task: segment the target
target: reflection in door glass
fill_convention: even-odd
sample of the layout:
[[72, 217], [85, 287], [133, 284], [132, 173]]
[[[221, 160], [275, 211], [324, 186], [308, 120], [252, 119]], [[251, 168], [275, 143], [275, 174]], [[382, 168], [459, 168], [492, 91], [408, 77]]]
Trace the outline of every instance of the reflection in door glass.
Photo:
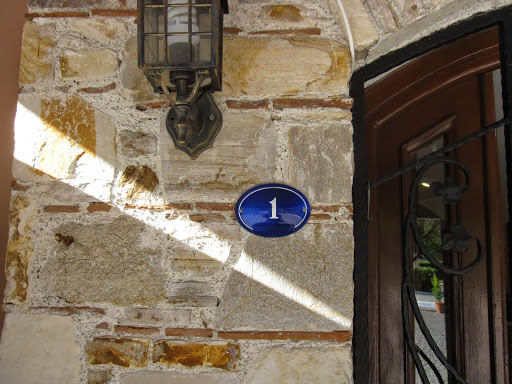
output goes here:
[[[413, 256], [413, 270], [415, 293], [423, 318], [434, 339], [443, 354], [447, 356], [447, 331], [446, 308], [445, 291], [446, 279], [443, 273], [436, 269], [420, 250], [417, 246]], [[436, 195], [432, 184], [436, 182], [444, 183], [446, 174], [444, 164], [437, 164], [429, 169], [422, 178], [418, 192], [417, 211], [418, 224], [423, 241], [430, 254], [439, 262], [444, 263], [446, 255], [442, 248], [442, 238], [447, 229], [447, 213], [443, 198]], [[416, 343], [425, 353], [434, 364], [447, 384], [448, 373], [446, 369], [438, 360], [420, 331], [415, 332]], [[445, 143], [443, 137], [417, 151], [414, 157], [418, 159], [443, 147]], [[424, 365], [430, 382], [434, 383], [438, 381], [434, 372], [424, 360]], [[420, 376], [416, 373], [416, 383], [421, 383]], [[418, 329], [417, 323], [414, 329]]]

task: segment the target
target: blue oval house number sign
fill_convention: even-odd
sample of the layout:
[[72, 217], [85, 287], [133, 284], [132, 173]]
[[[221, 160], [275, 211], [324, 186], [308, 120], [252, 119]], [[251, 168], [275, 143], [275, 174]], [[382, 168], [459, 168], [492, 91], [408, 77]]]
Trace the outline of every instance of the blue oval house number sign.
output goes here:
[[289, 235], [297, 231], [304, 226], [310, 215], [310, 206], [308, 201], [302, 193], [295, 189], [286, 185], [274, 184], [265, 184], [250, 189], [241, 196], [236, 205], [236, 216], [240, 224], [248, 231], [256, 235], [264, 237], [281, 237]]

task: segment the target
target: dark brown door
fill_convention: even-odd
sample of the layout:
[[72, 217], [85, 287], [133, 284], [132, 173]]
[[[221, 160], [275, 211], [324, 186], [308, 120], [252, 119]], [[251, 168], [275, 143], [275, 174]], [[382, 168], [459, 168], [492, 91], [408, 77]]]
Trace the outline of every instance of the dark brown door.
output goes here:
[[[447, 240], [457, 223], [482, 244], [483, 259], [475, 269], [463, 276], [444, 275], [428, 261], [413, 241], [410, 249], [404, 250], [404, 221], [408, 211], [408, 199], [411, 182], [420, 169], [414, 169], [371, 189], [368, 230], [369, 288], [370, 382], [384, 384], [421, 383], [404, 336], [401, 291], [405, 268], [413, 275], [415, 297], [423, 319], [429, 328], [436, 343], [449, 362], [470, 384], [507, 383], [503, 294], [504, 257], [496, 133], [472, 141], [444, 155], [463, 164], [471, 174], [471, 184], [456, 205], [448, 204], [436, 191], [436, 186], [453, 183], [464, 186], [467, 182], [464, 172], [456, 165], [444, 163], [435, 165], [426, 172], [418, 187], [414, 205], [422, 240], [435, 259], [452, 269], [463, 269], [477, 257], [477, 243], [473, 240], [468, 241], [468, 251], [447, 248]], [[462, 39], [412, 61], [366, 89], [366, 122], [369, 180], [377, 180], [417, 159], [468, 136], [495, 121], [492, 71], [499, 69], [498, 29], [494, 28]], [[415, 343], [432, 361], [446, 384], [458, 382], [438, 361], [411, 316]], [[445, 313], [438, 313], [434, 308], [436, 286], [446, 307]], [[432, 383], [438, 382], [433, 369], [423, 360], [426, 372]], [[411, 257], [411, 264], [404, 266], [404, 251]]]

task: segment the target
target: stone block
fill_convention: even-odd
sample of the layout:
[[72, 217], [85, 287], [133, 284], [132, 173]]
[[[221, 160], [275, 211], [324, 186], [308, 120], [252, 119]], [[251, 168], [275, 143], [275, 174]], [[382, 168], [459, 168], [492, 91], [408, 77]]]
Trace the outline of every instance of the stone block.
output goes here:
[[125, 22], [111, 18], [110, 19], [104, 18], [92, 18], [90, 19], [81, 19], [75, 20], [70, 23], [70, 29], [75, 32], [80, 33], [84, 38], [95, 40], [102, 42], [108, 42], [114, 40], [119, 37], [127, 34], [128, 30]]
[[104, 370], [100, 371], [89, 371], [87, 384], [109, 384], [112, 377], [112, 370]]
[[153, 89], [143, 72], [138, 68], [137, 43], [137, 37], [133, 36], [126, 43], [120, 67], [120, 77], [122, 86], [126, 89], [130, 91], [130, 95], [134, 101], [141, 103], [144, 102], [151, 102], [157, 100], [167, 103], [168, 99], [163, 95], [159, 95], [155, 94]]
[[3, 383], [18, 384], [36, 383], [41, 384], [70, 383], [79, 383], [82, 365], [81, 360], [81, 348], [75, 340], [75, 325], [71, 317], [52, 315], [26, 314], [9, 313], [7, 314], [0, 344], [0, 378]]
[[155, 191], [159, 184], [159, 181], [156, 173], [147, 166], [139, 166], [129, 165], [124, 171], [119, 181], [119, 185], [125, 192], [127, 198], [137, 198], [151, 193]]
[[177, 326], [189, 326], [191, 323], [191, 310], [182, 308], [176, 309], [152, 308], [126, 308], [124, 311], [124, 315], [119, 318], [119, 321], [123, 323], [141, 325], [154, 325]]
[[157, 148], [157, 139], [155, 136], [139, 131], [122, 131], [119, 135], [123, 155], [128, 157], [132, 157], [152, 155], [156, 154]]
[[290, 383], [297, 384], [352, 384], [352, 368], [351, 345], [344, 346], [317, 348], [294, 348], [290, 349], [276, 348], [264, 350], [260, 353], [254, 366], [248, 373], [245, 382], [252, 384], [286, 384]]
[[277, 140], [276, 131], [271, 125], [269, 116], [265, 113], [229, 111], [223, 114], [223, 126], [216, 139], [213, 148], [202, 153], [193, 163], [187, 155], [176, 149], [162, 121], [161, 132], [162, 164], [164, 186], [172, 201], [183, 198], [183, 193], [187, 194], [189, 200], [202, 201], [235, 201], [243, 191], [259, 183], [272, 181], [276, 166], [277, 148], [275, 144]]
[[169, 291], [167, 295], [167, 299], [169, 303], [180, 306], [205, 307], [215, 307], [218, 302], [218, 298], [212, 294], [212, 288], [208, 283], [199, 281], [188, 281], [184, 282], [175, 282], [170, 284]]
[[287, 181], [304, 193], [312, 204], [320, 203], [335, 204], [351, 202], [352, 198], [353, 153], [352, 142], [352, 130], [349, 124], [338, 123], [340, 124], [314, 127], [298, 126], [292, 127], [289, 132], [290, 158], [289, 175]]
[[353, 227], [348, 224], [307, 224], [304, 228], [289, 237], [270, 239], [253, 236], [247, 238], [241, 256], [233, 266], [233, 271], [221, 296], [214, 327], [219, 330], [240, 330], [255, 329], [261, 331], [270, 330], [283, 331], [334, 331], [351, 329], [353, 314]]
[[74, 238], [74, 242], [69, 246], [56, 241], [54, 251], [44, 257], [49, 257], [41, 267], [32, 290], [34, 299], [43, 303], [50, 302], [80, 303], [87, 302], [100, 303], [104, 302], [120, 305], [153, 305], [164, 301], [167, 276], [161, 265], [161, 254], [142, 245], [141, 236], [146, 227], [143, 223], [128, 216], [122, 216], [110, 222], [98, 222], [90, 224], [69, 223], [54, 229], [56, 233]]
[[88, 363], [94, 365], [116, 365], [124, 367], [142, 367], [147, 366], [148, 360], [148, 354], [149, 342], [122, 338], [113, 338], [105, 337], [103, 338], [96, 338], [86, 345], [85, 350]]
[[180, 365], [188, 367], [197, 367], [204, 366], [228, 370], [232, 370], [236, 368], [240, 353], [240, 349], [239, 345], [230, 343], [226, 344], [193, 344], [177, 341], [161, 341], [154, 343], [153, 358], [153, 363], [162, 363], [171, 366]]
[[23, 181], [62, 179], [72, 178], [67, 182], [99, 200], [109, 200], [115, 157], [115, 124], [111, 118], [93, 107], [77, 95], [60, 98], [45, 98], [29, 95], [20, 95], [17, 110], [15, 124], [15, 148], [14, 155], [17, 160], [13, 166], [13, 173], [16, 178]]
[[[363, 3], [361, 0], [344, 0], [344, 5], [350, 25], [353, 36], [356, 52], [362, 52], [366, 51], [376, 44], [379, 38], [379, 34], [375, 28], [372, 21], [369, 16]], [[338, 11], [339, 7], [335, 0], [330, 0], [332, 9], [335, 10], [335, 14], [338, 18], [340, 27], [343, 23], [341, 17], [341, 12]]]
[[262, 11], [263, 15], [267, 16], [270, 20], [274, 21], [287, 22], [297, 23], [303, 21], [304, 19], [301, 14], [301, 9], [294, 5], [285, 4], [287, 5], [279, 5], [265, 6]]
[[172, 270], [186, 276], [195, 277], [205, 277], [213, 275], [222, 269], [223, 264], [213, 259], [209, 260], [199, 259], [173, 259], [171, 263]]
[[8, 243], [5, 268], [6, 276], [5, 302], [24, 302], [27, 297], [28, 287], [29, 263], [32, 257], [33, 251], [33, 245], [31, 237], [28, 232], [31, 228], [31, 223], [36, 209], [29, 198], [19, 195], [14, 195], [11, 199], [9, 216], [10, 236]]
[[60, 65], [61, 77], [68, 79], [78, 79], [82, 80], [102, 78], [112, 74], [117, 68], [119, 64], [117, 54], [111, 50], [102, 50], [78, 51], [66, 50], [61, 58]]
[[261, 39], [240, 37], [229, 37], [224, 39], [223, 86], [223, 90], [219, 95], [228, 97], [251, 96], [318, 95], [330, 96], [348, 94], [348, 83], [350, 75], [350, 53], [346, 46], [334, 41], [304, 37]]
[[47, 25], [41, 26], [31, 21], [27, 21], [24, 26], [23, 33], [23, 39], [21, 51], [20, 68], [19, 81], [21, 85], [28, 85], [43, 80], [48, 79], [53, 70], [52, 57], [52, 51], [54, 46], [55, 30], [54, 25]]
[[387, 34], [392, 33], [398, 30], [400, 26], [399, 25], [398, 20], [393, 11], [389, 1], [385, 0], [366, 0], [367, 9], [371, 10], [372, 15], [374, 21], [382, 32], [382, 34]]
[[139, 373], [132, 373], [126, 374], [121, 377], [121, 384], [239, 384], [239, 380], [236, 374], [228, 372], [224, 373], [201, 373], [185, 374], [174, 372], [141, 372]]

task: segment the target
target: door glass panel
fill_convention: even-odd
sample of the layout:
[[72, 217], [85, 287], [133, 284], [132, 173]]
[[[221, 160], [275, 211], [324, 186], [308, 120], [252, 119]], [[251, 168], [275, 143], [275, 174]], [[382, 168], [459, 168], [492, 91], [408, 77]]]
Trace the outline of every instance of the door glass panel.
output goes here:
[[[447, 356], [447, 328], [446, 305], [450, 301], [446, 296], [448, 282], [443, 273], [436, 269], [416, 245], [413, 256], [413, 279], [416, 299], [425, 322], [433, 338], [443, 354]], [[428, 252], [438, 261], [446, 265], [446, 253], [442, 248], [442, 239], [448, 228], [448, 216], [443, 199], [435, 194], [435, 183], [445, 183], [446, 175], [445, 164], [436, 164], [427, 171], [421, 180], [417, 195], [416, 207], [417, 211], [417, 220], [422, 239]], [[415, 321], [415, 335], [416, 343], [434, 364], [446, 384], [448, 375], [446, 368], [440, 363], [419, 328]], [[419, 159], [445, 146], [445, 141], [442, 136], [430, 144], [414, 152], [414, 158]], [[433, 383], [438, 382], [434, 371], [425, 360], [424, 365], [429, 381]], [[416, 370], [416, 383], [422, 383]]]

